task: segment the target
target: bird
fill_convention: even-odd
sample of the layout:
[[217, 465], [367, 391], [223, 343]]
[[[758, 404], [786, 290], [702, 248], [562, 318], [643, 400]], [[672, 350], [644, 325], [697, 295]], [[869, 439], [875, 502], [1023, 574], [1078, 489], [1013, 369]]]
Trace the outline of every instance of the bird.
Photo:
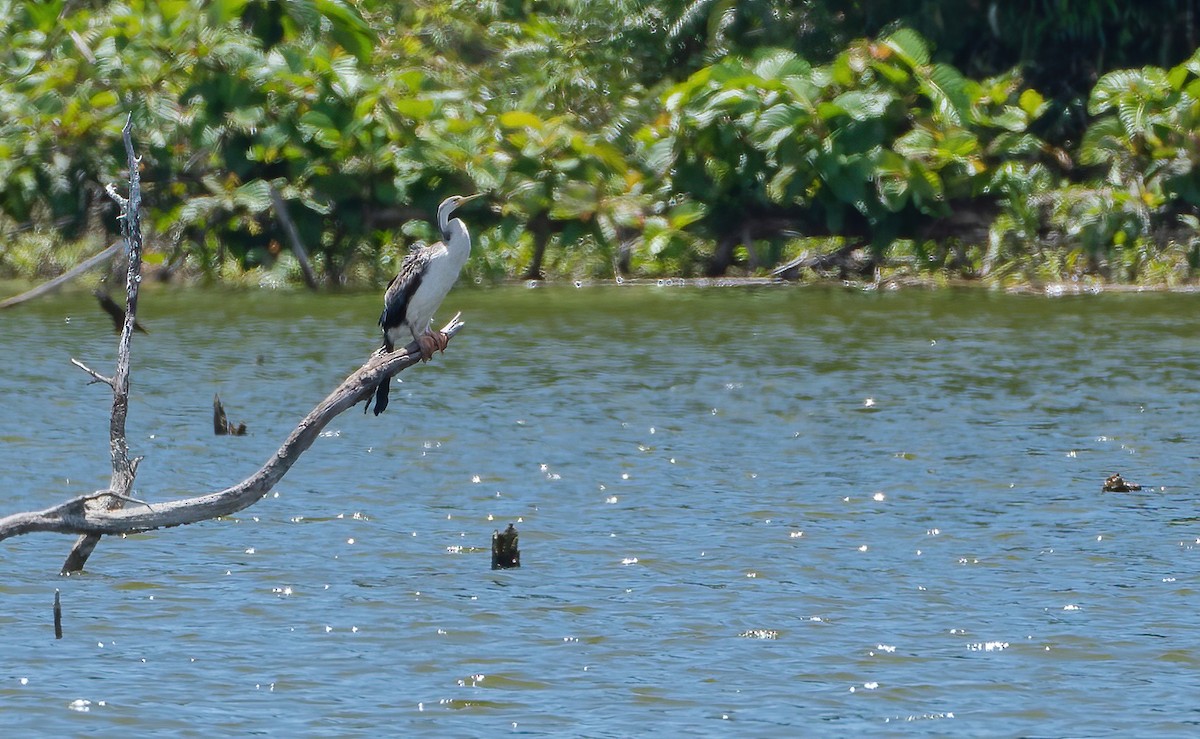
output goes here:
[[[461, 219], [450, 217], [453, 212], [466, 203], [479, 197], [482, 193], [467, 196], [453, 195], [442, 201], [438, 208], [436, 219], [443, 241], [414, 249], [403, 260], [398, 273], [390, 282], [384, 294], [384, 307], [379, 320], [383, 335], [382, 352], [392, 352], [397, 344], [406, 341], [409, 335], [418, 342], [423, 361], [428, 361], [435, 351], [444, 351], [448, 342], [446, 335], [431, 329], [432, 317], [457, 279], [470, 254], [471, 244], [468, 229]], [[376, 388], [374, 413], [377, 417], [387, 408], [391, 376], [385, 376]], [[369, 398], [364, 412], [371, 407]]]

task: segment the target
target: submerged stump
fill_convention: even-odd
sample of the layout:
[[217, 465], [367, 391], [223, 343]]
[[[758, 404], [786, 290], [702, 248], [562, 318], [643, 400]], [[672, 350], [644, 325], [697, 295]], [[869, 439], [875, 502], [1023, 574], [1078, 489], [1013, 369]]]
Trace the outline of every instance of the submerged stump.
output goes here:
[[520, 554], [518, 546], [518, 532], [511, 522], [504, 532], [494, 531], [492, 539], [492, 569], [520, 568]]
[[246, 435], [247, 428], [245, 423], [240, 423], [236, 426], [228, 420], [225, 411], [218, 395], [214, 393], [213, 416], [214, 431], [215, 435], [228, 435], [241, 436]]

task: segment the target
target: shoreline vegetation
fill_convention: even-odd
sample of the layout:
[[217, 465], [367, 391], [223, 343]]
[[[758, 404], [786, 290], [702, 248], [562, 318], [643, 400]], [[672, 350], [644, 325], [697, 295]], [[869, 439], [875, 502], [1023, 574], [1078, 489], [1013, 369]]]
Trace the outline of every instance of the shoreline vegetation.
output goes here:
[[614, 0], [540, 3], [356, 2], [73, 3], [0, 1], [0, 278], [39, 281], [61, 273], [113, 243], [118, 226], [104, 187], [124, 177], [120, 130], [130, 113], [142, 139], [147, 267], [175, 283], [372, 288], [387, 284], [410, 245], [435, 240], [431, 209], [445, 194], [486, 192], [485, 205], [463, 212], [475, 243], [464, 281], [486, 284], [540, 280], [601, 284], [622, 281], [843, 282], [861, 287], [975, 285], [1021, 292], [1200, 286], [1200, 53], [1194, 2], [1115, 11], [1097, 0], [1073, 0], [980, 10], [947, 0], [876, 4], [873, 12], [834, 2], [653, 3]]

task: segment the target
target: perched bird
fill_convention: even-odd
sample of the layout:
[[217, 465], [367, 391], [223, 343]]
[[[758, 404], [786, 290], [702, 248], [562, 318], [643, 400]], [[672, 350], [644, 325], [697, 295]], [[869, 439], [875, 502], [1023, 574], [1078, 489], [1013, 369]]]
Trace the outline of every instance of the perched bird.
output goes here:
[[[470, 253], [470, 234], [462, 220], [449, 218], [457, 208], [481, 195], [452, 196], [445, 199], [438, 208], [437, 220], [443, 241], [411, 251], [402, 263], [399, 272], [388, 285], [384, 297], [384, 308], [379, 320], [384, 335], [383, 350], [389, 352], [410, 337], [418, 342], [423, 360], [427, 361], [435, 351], [444, 350], [449, 339], [443, 334], [432, 330], [431, 323], [433, 315], [455, 282]], [[387, 408], [391, 376], [383, 378], [376, 390], [374, 414], [379, 415]]]

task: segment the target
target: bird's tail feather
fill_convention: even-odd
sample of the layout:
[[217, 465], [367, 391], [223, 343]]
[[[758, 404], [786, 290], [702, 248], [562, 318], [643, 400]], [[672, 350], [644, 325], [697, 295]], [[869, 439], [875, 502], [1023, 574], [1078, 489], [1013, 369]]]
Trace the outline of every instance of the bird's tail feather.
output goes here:
[[[374, 398], [375, 402], [374, 411], [376, 417], [386, 410], [389, 402], [390, 381], [390, 377], [385, 376], [376, 389]], [[364, 413], [370, 408], [370, 401], [368, 400]]]

